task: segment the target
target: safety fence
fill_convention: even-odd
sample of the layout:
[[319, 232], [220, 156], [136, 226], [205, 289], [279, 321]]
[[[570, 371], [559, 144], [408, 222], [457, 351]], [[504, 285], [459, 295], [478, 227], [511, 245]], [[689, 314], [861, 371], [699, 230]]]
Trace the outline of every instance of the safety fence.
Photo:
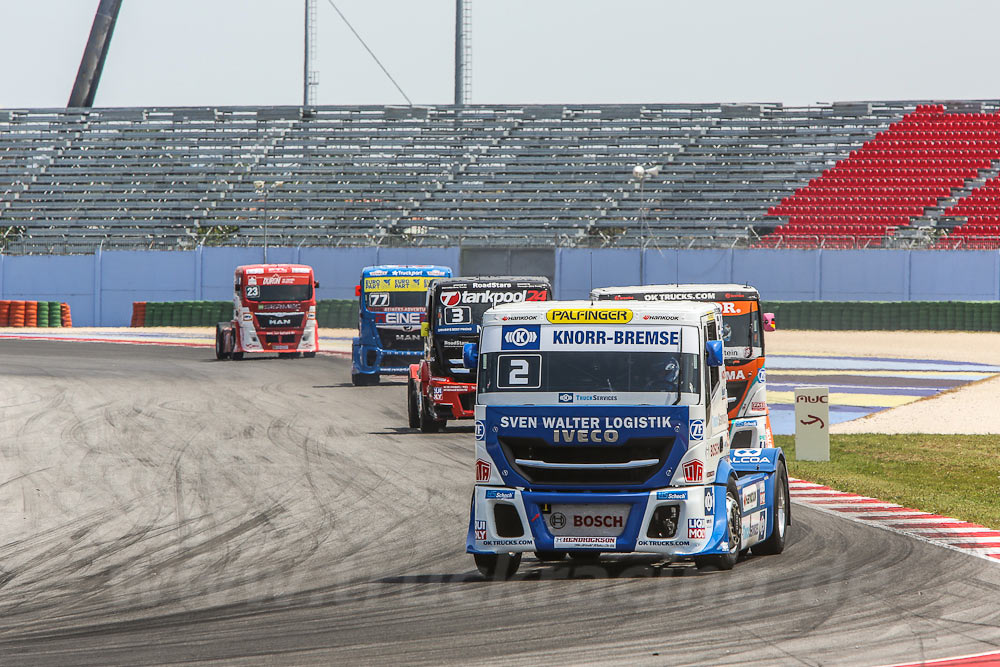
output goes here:
[[[214, 326], [219, 322], [230, 321], [233, 315], [233, 301], [170, 301], [168, 302], [133, 302], [131, 327], [158, 327], [162, 326], [183, 327]], [[330, 328], [357, 328], [357, 302], [353, 300], [318, 300], [316, 304], [317, 325], [321, 327]]]
[[836, 330], [915, 330], [1000, 331], [1000, 301], [913, 301], [891, 302], [865, 301], [842, 302], [830, 301], [771, 301], [761, 304], [765, 312], [774, 312], [777, 329]]
[[67, 303], [56, 301], [14, 300], [0, 300], [0, 327], [72, 327], [72, 322], [70, 308]]

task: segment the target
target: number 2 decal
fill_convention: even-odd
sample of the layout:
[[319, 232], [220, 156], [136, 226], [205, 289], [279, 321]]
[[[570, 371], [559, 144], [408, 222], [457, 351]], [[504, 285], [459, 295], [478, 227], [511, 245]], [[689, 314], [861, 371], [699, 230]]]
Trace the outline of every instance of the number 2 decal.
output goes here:
[[529, 382], [529, 365], [527, 360], [523, 359], [510, 359], [510, 368], [508, 380], [508, 385], [527, 385]]
[[538, 389], [541, 385], [541, 366], [542, 362], [541, 355], [533, 354], [524, 355], [520, 354], [502, 354], [497, 356], [497, 387], [501, 389]]

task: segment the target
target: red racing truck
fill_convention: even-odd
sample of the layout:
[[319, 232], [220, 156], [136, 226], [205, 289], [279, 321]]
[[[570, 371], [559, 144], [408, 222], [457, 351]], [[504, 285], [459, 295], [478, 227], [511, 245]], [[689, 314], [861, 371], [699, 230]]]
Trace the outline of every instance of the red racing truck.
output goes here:
[[408, 425], [427, 433], [437, 432], [451, 419], [473, 419], [477, 378], [475, 369], [466, 368], [463, 361], [463, 348], [466, 343], [478, 342], [483, 315], [489, 308], [502, 304], [548, 301], [552, 299], [552, 288], [547, 278], [532, 276], [494, 276], [434, 279], [427, 290], [425, 320], [420, 327], [424, 343], [422, 360], [410, 366], [407, 396]]
[[234, 277], [234, 315], [232, 321], [218, 323], [216, 329], [216, 357], [221, 360], [225, 359], [242, 360], [245, 353], [277, 352], [281, 358], [314, 357], [318, 349], [315, 290], [320, 285], [315, 281], [312, 267], [282, 263], [237, 266]]

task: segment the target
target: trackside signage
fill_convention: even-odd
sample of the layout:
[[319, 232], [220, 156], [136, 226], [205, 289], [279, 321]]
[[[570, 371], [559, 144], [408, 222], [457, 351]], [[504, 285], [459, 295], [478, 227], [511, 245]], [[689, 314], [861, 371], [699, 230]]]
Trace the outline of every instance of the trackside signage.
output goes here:
[[827, 387], [797, 387], [794, 392], [796, 429], [795, 434], [797, 460], [829, 461], [829, 391]]

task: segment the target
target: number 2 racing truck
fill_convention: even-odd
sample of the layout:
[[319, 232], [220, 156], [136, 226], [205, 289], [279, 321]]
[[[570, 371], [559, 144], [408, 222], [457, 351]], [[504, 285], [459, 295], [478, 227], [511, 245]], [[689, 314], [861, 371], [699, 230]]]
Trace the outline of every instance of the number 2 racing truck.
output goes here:
[[429, 434], [444, 427], [448, 419], [472, 419], [476, 387], [476, 370], [464, 367], [462, 356], [464, 343], [478, 341], [483, 314], [491, 307], [499, 304], [547, 301], [551, 299], [551, 285], [546, 277], [465, 277], [435, 280], [428, 289], [424, 324], [420, 327], [423, 338], [423, 358], [417, 363], [410, 365], [407, 395], [408, 425]]
[[312, 267], [288, 264], [260, 264], [237, 266], [234, 277], [234, 318], [229, 322], [219, 322], [216, 327], [216, 358], [239, 360], [247, 353], [277, 352], [279, 357], [292, 358], [300, 356], [314, 357], [318, 349], [315, 290], [319, 285], [315, 281]]
[[443, 266], [421, 265], [382, 265], [365, 267], [362, 271], [361, 280], [355, 291], [359, 305], [359, 335], [352, 340], [352, 381], [355, 386], [379, 384], [381, 374], [407, 375], [410, 363], [422, 355], [422, 340], [420, 336], [420, 326], [423, 321], [427, 287], [432, 280], [452, 276], [451, 268]]
[[741, 554], [752, 548], [757, 555], [782, 552], [790, 519], [786, 464], [780, 448], [730, 450], [719, 307], [710, 303], [555, 301], [547, 303], [499, 306], [485, 313], [480, 343], [465, 346], [465, 364], [478, 367], [475, 480], [466, 546], [483, 576], [501, 578], [514, 574], [525, 551], [546, 562], [571, 557], [594, 558], [603, 552], [659, 554], [669, 560], [693, 559], [696, 565], [731, 569]]
[[725, 348], [725, 366], [732, 447], [736, 449], [752, 447], [773, 447], [773, 440], [766, 397], [766, 376], [763, 332], [773, 330], [773, 315], [761, 313], [759, 292], [749, 285], [727, 284], [670, 284], [627, 287], [608, 287], [591, 290], [591, 298], [597, 300], [634, 301], [648, 302], [685, 300], [718, 303], [722, 310], [722, 325]]

